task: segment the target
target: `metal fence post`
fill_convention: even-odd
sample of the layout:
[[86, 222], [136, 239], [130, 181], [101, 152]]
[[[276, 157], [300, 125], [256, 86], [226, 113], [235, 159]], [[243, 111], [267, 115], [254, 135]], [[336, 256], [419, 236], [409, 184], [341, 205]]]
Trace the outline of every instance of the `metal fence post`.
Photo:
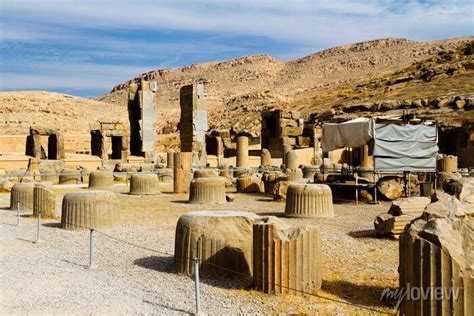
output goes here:
[[196, 256], [194, 259], [195, 275], [195, 290], [196, 310], [196, 315], [198, 315], [201, 313], [200, 298], [200, 294], [199, 275], [199, 260]]
[[93, 264], [93, 237], [94, 229], [91, 228], [90, 230], [90, 234], [89, 251], [89, 268], [92, 268]]
[[41, 210], [38, 210], [38, 216], [37, 225], [37, 229], [36, 242], [39, 242], [40, 240], [40, 234], [41, 218], [42, 214]]
[[20, 222], [20, 201], [17, 201], [17, 226], [19, 226]]

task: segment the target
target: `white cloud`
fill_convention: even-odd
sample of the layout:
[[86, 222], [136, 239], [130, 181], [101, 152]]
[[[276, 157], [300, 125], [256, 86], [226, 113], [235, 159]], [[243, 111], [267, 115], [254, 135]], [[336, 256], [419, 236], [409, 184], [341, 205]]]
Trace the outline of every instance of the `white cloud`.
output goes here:
[[289, 1], [277, 0], [262, 0], [258, 1], [244, 0], [219, 1], [215, 0], [176, 1], [157, 1], [137, 0], [133, 1], [111, 0], [100, 1], [90, 0], [75, 1], [71, 0], [27, 0], [23, 1], [3, 0], [3, 10], [5, 15], [15, 15], [35, 21], [90, 28], [135, 29], [161, 29], [191, 31], [202, 31], [219, 33], [230, 32], [235, 34], [264, 36], [275, 39], [306, 45], [314, 45], [319, 42], [329, 45], [363, 39], [393, 35], [429, 39], [447, 35], [456, 36], [472, 33], [472, 1], [438, 1], [427, 3], [415, 1], [350, 1], [342, 0], [324, 1], [302, 0]]
[[[9, 49], [8, 45], [15, 45], [23, 43], [41, 45], [35, 56], [29, 56], [29, 52], [16, 56], [10, 56], [1, 65], [8, 65], [7, 69], [1, 69], [0, 89], [34, 89], [38, 87], [50, 89], [107, 89], [140, 73], [161, 67], [177, 66], [183, 60], [182, 56], [200, 56], [193, 59], [208, 60], [219, 54], [245, 55], [249, 48], [239, 39], [249, 37], [264, 41], [253, 46], [265, 53], [274, 50], [279, 58], [294, 58], [336, 45], [384, 37], [404, 37], [416, 40], [429, 40], [470, 35], [474, 33], [473, 16], [473, 5], [471, 1], [366, 0], [362, 1], [335, 0], [329, 1], [299, 0], [126, 0], [0, 0], [0, 41], [5, 44], [1, 49]], [[174, 30], [189, 34], [190, 40], [170, 37], [160, 37], [160, 42], [149, 40], [139, 35], [143, 32], [157, 32], [173, 34]], [[193, 40], [194, 33], [200, 35], [198, 40]], [[71, 45], [74, 49], [56, 47]], [[96, 59], [106, 60], [103, 65]], [[112, 65], [116, 62], [129, 65]]]

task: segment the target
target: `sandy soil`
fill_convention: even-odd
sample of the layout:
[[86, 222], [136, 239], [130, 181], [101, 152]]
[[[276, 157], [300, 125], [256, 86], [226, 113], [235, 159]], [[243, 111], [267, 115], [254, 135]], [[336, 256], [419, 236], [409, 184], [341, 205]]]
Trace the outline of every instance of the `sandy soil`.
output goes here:
[[[187, 204], [187, 195], [170, 194], [171, 185], [163, 184], [163, 194], [150, 197], [139, 197], [126, 194], [127, 188], [122, 186], [116, 189], [121, 202], [122, 224], [120, 228], [104, 231], [105, 234], [145, 247], [140, 248], [114, 240], [96, 232], [94, 250], [95, 269], [88, 269], [88, 231], [71, 232], [60, 229], [57, 220], [45, 220], [41, 228], [41, 241], [36, 244], [36, 221], [28, 216], [27, 210], [22, 217], [20, 225], [16, 226], [15, 212], [7, 210], [9, 196], [5, 193], [0, 193], [0, 271], [1, 279], [0, 310], [2, 314], [177, 314], [194, 313], [194, 280], [173, 273], [173, 258], [175, 225], [180, 215], [190, 211], [203, 210], [203, 206]], [[394, 309], [378, 299], [384, 288], [398, 286], [398, 241], [374, 238], [372, 222], [376, 214], [387, 210], [388, 204], [383, 203], [376, 205], [335, 204], [336, 217], [332, 219], [285, 219], [290, 223], [303, 222], [320, 225], [322, 241], [323, 265], [323, 288], [313, 296], [273, 296], [251, 290], [249, 282], [238, 277], [219, 280], [202, 280], [201, 295], [203, 311], [212, 314], [262, 313], [284, 312], [289, 313], [350, 314], [365, 314], [392, 313]], [[274, 202], [266, 195], [236, 194], [234, 202], [219, 206], [209, 206], [204, 209], [246, 210], [261, 214], [282, 216], [285, 204]], [[68, 191], [81, 189], [61, 189], [56, 190], [59, 196]]]

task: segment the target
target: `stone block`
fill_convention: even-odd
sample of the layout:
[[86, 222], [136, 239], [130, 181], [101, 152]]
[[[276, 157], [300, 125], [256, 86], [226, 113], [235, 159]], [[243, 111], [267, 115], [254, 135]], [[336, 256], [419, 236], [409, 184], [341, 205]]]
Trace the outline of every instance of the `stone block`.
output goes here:
[[38, 211], [41, 211], [43, 218], [55, 218], [57, 215], [55, 211], [56, 209], [56, 196], [53, 189], [52, 184], [45, 182], [41, 183], [35, 183], [33, 191], [33, 216], [36, 217], [38, 216]]
[[16, 183], [12, 188], [10, 194], [10, 210], [17, 210], [18, 203], [19, 201], [20, 211], [33, 210], [34, 192], [34, 183]]
[[192, 180], [190, 186], [189, 203], [210, 204], [222, 204], [226, 203], [226, 182], [225, 178], [221, 177], [199, 177]]
[[265, 193], [268, 193], [273, 194], [274, 188], [278, 181], [282, 181], [287, 180], [287, 175], [284, 173], [277, 171], [268, 171], [270, 172], [265, 172], [262, 176], [262, 181], [263, 179], [265, 189]]
[[269, 150], [264, 148], [264, 149], [261, 150], [261, 161], [260, 165], [264, 167], [272, 166], [272, 158]]
[[242, 193], [263, 193], [265, 189], [263, 181], [258, 176], [254, 175], [251, 175], [246, 174], [239, 176], [237, 179], [237, 192]]
[[266, 293], [275, 294], [286, 294], [303, 295], [304, 293], [312, 293], [321, 288], [322, 280], [322, 260], [319, 228], [315, 227], [285, 227], [286, 225], [275, 223], [267, 222], [254, 223], [253, 230], [253, 276], [256, 289]]
[[160, 193], [159, 186], [159, 180], [157, 174], [132, 174], [130, 180], [130, 195], [154, 195]]
[[287, 180], [290, 181], [299, 181], [303, 180], [303, 173], [301, 169], [299, 168], [293, 169], [295, 170], [289, 169], [285, 170], [285, 174], [287, 175]]
[[248, 212], [226, 211], [202, 211], [200, 212], [191, 212], [181, 216], [178, 221], [176, 228], [174, 261], [176, 273], [190, 276], [194, 276], [194, 265], [193, 258], [199, 258], [202, 262], [200, 268], [200, 276], [204, 278], [210, 278], [222, 276], [234, 276], [243, 274], [252, 277], [252, 250], [253, 222], [257, 217], [254, 213]]
[[80, 184], [82, 179], [80, 170], [75, 169], [65, 168], [61, 173], [59, 177], [59, 184]]
[[94, 229], [100, 229], [117, 227], [120, 223], [120, 212], [119, 201], [114, 193], [109, 191], [90, 190], [90, 191], [75, 192], [65, 193], [62, 203], [62, 207], [61, 224], [62, 228], [69, 230], [77, 230], [93, 228]]
[[414, 217], [417, 217], [421, 215], [426, 207], [431, 202], [430, 198], [426, 197], [412, 197], [408, 198], [401, 198], [395, 201], [393, 201], [388, 213], [394, 216], [407, 215]]
[[[400, 308], [400, 315], [471, 315], [474, 310], [474, 275], [473, 270], [474, 246], [474, 225], [471, 217], [465, 215], [460, 217], [450, 215], [450, 209], [445, 209], [447, 216], [425, 214], [411, 223], [400, 237], [399, 244], [399, 284], [401, 291], [407, 295], [402, 297]], [[426, 295], [414, 295], [414, 288], [419, 293], [426, 293]]]
[[218, 170], [214, 169], [198, 169], [194, 171], [193, 177], [194, 179], [198, 178], [217, 177], [219, 176], [219, 174]]
[[334, 213], [332, 197], [332, 192], [329, 186], [322, 184], [291, 184], [288, 188], [286, 199], [285, 216], [290, 217], [334, 217]]
[[112, 171], [104, 170], [95, 170], [90, 173], [89, 180], [89, 184], [88, 188], [91, 189], [113, 189], [114, 187], [114, 178], [113, 173]]
[[174, 193], [185, 193], [189, 192], [190, 183], [193, 175], [192, 172], [193, 154], [190, 152], [178, 152], [180, 153], [175, 153], [174, 158], [174, 176], [173, 180], [174, 186]]

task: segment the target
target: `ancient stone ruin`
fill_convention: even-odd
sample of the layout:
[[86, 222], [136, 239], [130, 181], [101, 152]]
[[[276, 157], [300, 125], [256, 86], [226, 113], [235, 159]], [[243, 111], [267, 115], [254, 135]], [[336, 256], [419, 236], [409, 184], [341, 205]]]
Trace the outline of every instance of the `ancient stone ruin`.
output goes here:
[[197, 177], [191, 181], [190, 188], [189, 201], [190, 203], [209, 204], [221, 204], [226, 203], [226, 180], [222, 177]]
[[249, 144], [249, 140], [248, 136], [244, 135], [238, 135], [236, 139], [237, 139], [237, 149], [236, 164], [237, 168], [244, 168], [248, 167], [248, 158], [249, 154], [248, 150]]
[[[27, 137], [25, 154], [39, 159], [59, 160], [65, 158], [64, 151], [64, 138], [59, 132], [59, 131], [53, 128], [39, 127], [30, 127], [30, 133]], [[42, 138], [47, 138], [47, 151], [43, 148], [42, 143]]]
[[158, 176], [155, 174], [132, 174], [130, 178], [130, 189], [129, 193], [132, 195], [154, 195], [160, 193]]
[[[455, 198], [446, 194], [438, 194], [434, 202], [427, 206], [422, 216], [412, 222], [400, 237], [399, 246], [399, 261], [400, 287], [404, 294], [400, 306], [400, 314], [409, 315], [419, 315], [423, 314], [438, 315], [469, 315], [474, 311], [474, 224], [473, 220], [474, 210]], [[420, 295], [421, 291], [426, 295]]]
[[234, 275], [233, 272], [251, 277], [252, 273], [252, 242], [253, 222], [257, 217], [254, 213], [248, 212], [226, 211], [203, 211], [199, 212], [191, 212], [181, 216], [178, 221], [176, 228], [174, 262], [177, 273], [189, 276], [194, 276], [194, 258], [198, 258], [202, 261], [199, 273], [202, 277], [207, 278], [219, 276]]
[[265, 189], [264, 184], [262, 180], [259, 175], [255, 174], [242, 174], [237, 178], [236, 182], [237, 188], [237, 192], [242, 193], [263, 193]]
[[142, 79], [139, 84], [131, 83], [129, 86], [128, 109], [130, 125], [130, 151], [132, 155], [138, 156], [142, 156], [149, 159], [153, 158], [155, 147], [157, 134], [156, 133], [156, 107], [155, 94], [157, 90], [157, 86], [156, 82], [148, 82]]
[[198, 178], [213, 177], [217, 177], [219, 176], [219, 172], [217, 170], [213, 169], [198, 169], [194, 171], [193, 177], [194, 179]]
[[283, 222], [276, 219], [263, 219], [254, 224], [253, 229], [253, 275], [254, 285], [257, 289], [266, 293], [277, 294], [288, 294], [303, 295], [303, 292], [307, 293], [313, 293], [321, 287], [322, 281], [322, 260], [319, 228], [315, 227], [290, 227]]
[[114, 193], [108, 191], [90, 190], [91, 191], [74, 192], [66, 193], [63, 198], [62, 204], [61, 227], [68, 230], [74, 230], [87, 229], [91, 228], [96, 229], [111, 228], [119, 226], [120, 222], [120, 212], [119, 201]]
[[55, 218], [57, 215], [55, 211], [56, 207], [56, 196], [54, 192], [53, 188], [51, 184], [46, 182], [40, 183], [35, 183], [33, 191], [33, 216], [36, 217], [38, 216], [38, 212], [41, 211], [43, 218]]
[[261, 115], [262, 122], [261, 125], [261, 149], [268, 149], [272, 157], [277, 158], [284, 158], [285, 151], [298, 147], [302, 148], [312, 146], [314, 141], [312, 137], [314, 134], [312, 128], [305, 130], [304, 121], [301, 115], [298, 111], [275, 110], [273, 111], [263, 111]]
[[115, 160], [124, 160], [128, 158], [130, 153], [129, 148], [129, 132], [120, 121], [113, 121], [109, 122], [100, 121], [90, 124], [91, 136], [91, 154], [106, 160], [110, 159]]
[[409, 198], [402, 198], [392, 202], [391, 206], [387, 213], [380, 214], [375, 218], [374, 223], [376, 234], [378, 236], [398, 235], [404, 232], [405, 226], [409, 224], [413, 219], [421, 215], [426, 207], [430, 202], [430, 198], [426, 197], [413, 197]]
[[167, 158], [166, 163], [167, 161], [167, 166], [165, 167], [173, 169], [174, 165], [174, 158], [175, 152], [171, 151], [168, 151], [167, 154]]
[[89, 180], [89, 189], [112, 189], [114, 186], [114, 178], [113, 173], [112, 171], [104, 170], [95, 170], [90, 173]]
[[329, 186], [322, 184], [290, 184], [286, 195], [285, 216], [290, 217], [334, 217], [334, 213], [332, 197], [332, 192]]
[[173, 177], [174, 184], [173, 189], [175, 193], [185, 193], [189, 192], [190, 183], [192, 179], [192, 175], [193, 152], [178, 152], [174, 154], [174, 179]]
[[19, 203], [20, 211], [29, 210], [33, 210], [34, 192], [34, 183], [18, 183], [12, 186], [10, 197], [10, 210], [17, 210], [18, 204]]
[[264, 149], [261, 150], [261, 161], [260, 165], [263, 167], [268, 167], [272, 166], [272, 158], [269, 150], [264, 148]]
[[179, 128], [180, 134], [181, 152], [193, 152], [193, 166], [205, 166], [207, 161], [206, 154], [206, 132], [208, 128], [207, 121], [207, 112], [205, 108], [204, 95], [204, 85], [200, 83], [181, 87], [180, 92], [180, 99], [181, 115]]
[[213, 130], [209, 131], [206, 135], [206, 149], [207, 155], [213, 155], [220, 159], [226, 157], [230, 157], [235, 155], [236, 149], [236, 144], [232, 142], [231, 131], [227, 130]]

